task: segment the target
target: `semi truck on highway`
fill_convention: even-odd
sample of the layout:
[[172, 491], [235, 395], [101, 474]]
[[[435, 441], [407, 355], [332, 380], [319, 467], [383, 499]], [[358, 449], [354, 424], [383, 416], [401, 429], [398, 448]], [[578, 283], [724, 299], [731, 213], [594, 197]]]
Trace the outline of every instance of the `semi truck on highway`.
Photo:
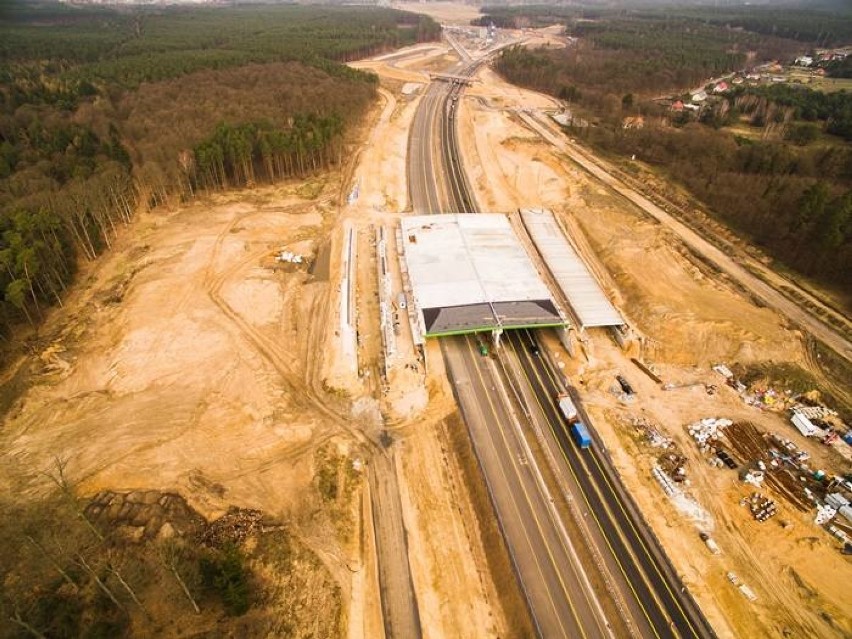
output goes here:
[[571, 434], [577, 444], [582, 450], [590, 447], [592, 442], [591, 437], [586, 427], [582, 422], [576, 421], [571, 426]]
[[557, 403], [562, 414], [566, 421], [570, 424], [576, 421], [578, 417], [577, 410], [569, 395], [565, 393], [560, 393], [557, 397]]

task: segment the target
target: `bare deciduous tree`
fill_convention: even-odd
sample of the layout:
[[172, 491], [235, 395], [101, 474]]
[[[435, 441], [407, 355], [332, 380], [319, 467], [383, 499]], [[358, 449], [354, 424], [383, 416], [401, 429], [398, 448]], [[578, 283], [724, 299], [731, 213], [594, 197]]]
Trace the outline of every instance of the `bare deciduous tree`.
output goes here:
[[65, 580], [70, 585], [75, 589], [75, 591], [79, 589], [79, 585], [74, 580], [56, 559], [48, 551], [44, 546], [31, 535], [29, 534], [25, 535], [25, 537], [34, 547], [38, 549], [41, 553], [61, 575]]
[[8, 617], [9, 621], [25, 630], [38, 639], [47, 639], [47, 637], [27, 622], [22, 618], [19, 611], [15, 609], [14, 613]]
[[117, 579], [122, 586], [128, 593], [134, 602], [149, 619], [151, 616], [130, 585], [124, 578], [113, 563], [112, 553], [109, 553], [106, 565], [106, 570]]
[[53, 473], [45, 473], [45, 475], [53, 481], [60, 490], [62, 494], [74, 510], [77, 515], [87, 526], [90, 530], [101, 542], [105, 539], [100, 532], [88, 518], [79, 504], [74, 485], [67, 479], [66, 470], [68, 460], [57, 456], [54, 459], [54, 465], [55, 469]]
[[100, 578], [97, 573], [80, 553], [76, 553], [75, 562], [91, 576], [98, 586], [117, 607], [124, 612], [127, 612], [125, 607], [116, 597], [106, 584]]
[[176, 542], [170, 541], [166, 541], [158, 545], [157, 552], [160, 559], [163, 564], [173, 575], [191, 604], [196, 614], [200, 614], [200, 609], [196, 601], [192, 595], [185, 581], [180, 574], [178, 568], [178, 564], [183, 555], [183, 550]]

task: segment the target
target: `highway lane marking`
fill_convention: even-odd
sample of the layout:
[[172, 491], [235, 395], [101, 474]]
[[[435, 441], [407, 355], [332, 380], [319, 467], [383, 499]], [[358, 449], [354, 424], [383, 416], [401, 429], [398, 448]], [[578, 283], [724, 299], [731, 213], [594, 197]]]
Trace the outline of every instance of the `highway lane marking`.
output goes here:
[[[427, 132], [429, 141], [428, 150], [429, 162], [424, 164], [424, 173], [427, 184], [431, 182], [434, 186], [434, 195], [435, 199], [434, 206], [430, 205], [430, 213], [441, 213], [447, 208], [441, 204], [448, 201], [445, 180], [438, 179], [438, 171], [442, 169], [441, 150], [440, 143], [442, 139], [441, 130], [442, 119], [438, 117], [445, 88], [434, 81], [431, 86], [432, 89], [430, 93], [431, 105], [429, 112]], [[431, 176], [426, 172], [427, 167], [431, 172]], [[437, 156], [439, 163], [435, 165]]]
[[604, 479], [612, 494], [617, 496], [617, 502], [620, 509], [628, 520], [630, 526], [639, 541], [642, 550], [648, 559], [654, 571], [659, 577], [672, 599], [675, 605], [680, 612], [694, 637], [702, 637], [695, 628], [690, 617], [685, 611], [679, 599], [670, 586], [667, 578], [663, 575], [657, 559], [651, 553], [644, 538], [637, 529], [633, 521], [631, 516], [627, 513], [621, 498], [617, 494], [608, 477], [601, 465], [599, 460], [593, 457], [594, 464], [599, 468]]
[[[576, 456], [583, 470], [590, 479], [591, 489], [606, 513], [607, 520], [612, 524], [612, 528], [616, 533], [628, 555], [634, 559], [632, 563], [639, 577], [650, 595], [662, 617], [669, 622], [674, 621], [663, 603], [657, 589], [651, 581], [648, 571], [642, 564], [633, 544], [629, 542], [624, 529], [620, 526], [611, 506], [605, 498], [603, 489], [597, 481], [591, 480], [594, 476], [589, 470], [589, 465], [584, 454], [578, 452]], [[646, 607], [643, 602], [644, 600], [639, 596], [625, 570], [618, 554], [614, 553], [615, 558], [636, 598], [637, 603], [641, 607], [655, 634], [659, 635]], [[559, 389], [559, 385], [556, 381], [546, 362], [544, 364], [544, 369], [550, 379], [553, 388], [549, 389], [540, 376], [537, 367], [532, 364], [531, 358], [527, 357], [527, 361], [531, 364], [530, 368], [533, 370], [542, 390], [546, 392]], [[550, 421], [550, 416], [554, 416], [559, 426], [566, 433], [566, 438], [571, 439], [567, 429], [553, 406], [549, 412], [544, 408], [536, 396], [537, 403]], [[575, 476], [587, 502], [589, 497], [576, 475]], [[597, 522], [598, 517], [589, 504], [591, 513]], [[620, 506], [621, 506], [619, 495], [614, 495]], [[621, 507], [622, 514], [629, 518]], [[563, 451], [567, 461], [567, 454]], [[599, 471], [604, 472], [599, 466]], [[629, 523], [632, 529], [632, 522]], [[640, 538], [639, 543], [643, 543]]]
[[458, 183], [453, 160], [453, 147], [447, 114], [448, 99], [453, 93], [453, 89], [442, 93], [435, 110], [436, 115], [440, 113], [439, 124], [439, 134], [438, 138], [440, 143], [441, 170], [442, 174], [447, 175], [449, 179], [443, 180], [444, 190], [447, 208], [454, 212], [462, 213], [468, 212], [463, 193]]
[[[539, 492], [545, 500], [545, 506], [551, 520], [558, 529], [557, 538], [559, 543], [569, 560], [574, 560], [571, 566], [573, 576], [580, 582], [584, 601], [591, 612], [602, 635], [612, 636], [612, 630], [604, 613], [597, 596], [589, 597], [593, 592], [592, 586], [576, 552], [560, 516], [556, 510], [554, 500], [537, 464], [533, 464], [532, 469], [538, 479], [537, 487]], [[524, 448], [528, 457], [535, 457], [525, 436], [518, 420], [513, 418], [510, 421], [513, 427], [513, 435]], [[510, 397], [504, 385], [498, 371], [495, 376], [499, 383], [504, 397]], [[508, 406], [508, 410], [514, 418], [514, 412], [509, 402], [505, 402]], [[500, 368], [506, 371], [501, 361]]]
[[[671, 588], [667, 578], [662, 573], [657, 558], [652, 554], [641, 532], [637, 529], [633, 519], [627, 511], [622, 498], [613, 485], [597, 457], [592, 455], [592, 460], [598, 468], [611, 494], [615, 498], [619, 508], [624, 515], [630, 527], [637, 539], [645, 555], [671, 597], [675, 605], [680, 612], [695, 637], [701, 636], [696, 630], [681, 604], [679, 599]], [[544, 360], [544, 368], [554, 388], [559, 387], [549, 361]], [[641, 572], [646, 573], [644, 567]]]
[[[433, 126], [433, 109], [430, 105], [434, 100], [434, 83], [431, 83], [424, 93], [415, 116], [414, 134], [411, 139], [411, 151], [419, 170], [409, 174], [412, 184], [420, 187], [420, 199], [425, 201], [425, 211], [417, 211], [419, 202], [414, 202], [416, 188], [412, 189], [412, 207], [419, 213], [432, 213], [438, 210], [437, 202], [433, 202], [432, 192], [430, 188], [429, 170], [432, 166], [432, 159], [431, 146], [433, 142], [432, 130]], [[438, 199], [436, 194], [434, 199]]]
[[422, 179], [422, 194], [425, 199], [426, 207], [426, 213], [433, 213], [437, 208], [432, 201], [432, 195], [429, 185], [429, 170], [432, 169], [432, 160], [431, 147], [433, 139], [431, 134], [432, 122], [432, 108], [431, 103], [434, 101], [431, 83], [424, 97], [420, 107], [424, 109], [422, 118], [420, 119], [419, 126], [420, 141], [419, 146], [420, 157], [419, 159], [420, 169], [418, 177]]
[[[454, 142], [455, 134], [454, 126], [456, 122], [455, 118], [449, 118], [445, 116], [442, 120], [446, 140], [445, 149], [446, 162], [450, 177], [451, 190], [453, 191], [453, 197], [456, 198], [456, 205], [460, 212], [468, 212], [472, 208], [469, 197], [465, 197], [466, 186], [464, 182], [460, 167], [459, 150]], [[451, 98], [455, 93], [456, 99], [462, 92], [458, 90], [450, 90], [446, 96]], [[444, 109], [446, 112], [448, 103], [446, 97], [444, 100]], [[453, 151], [456, 152], [455, 163]], [[456, 106], [451, 106], [454, 111]]]
[[[512, 459], [512, 465], [520, 487], [523, 493], [530, 513], [536, 525], [542, 545], [546, 551], [561, 588], [565, 595], [565, 599], [581, 633], [585, 637], [587, 636], [571, 599], [567, 588], [557, 567], [558, 566], [547, 542], [542, 525], [535, 511], [530, 495], [527, 490], [521, 473], [511, 456], [511, 447], [502, 428], [497, 427], [509, 458]], [[476, 372], [495, 421], [499, 425], [501, 421], [490, 394], [487, 389], [486, 384], [481, 371], [470, 339], [465, 337], [464, 341]], [[565, 630], [562, 620], [550, 590], [544, 577], [537, 554], [533, 552], [536, 563], [539, 568], [539, 572], [543, 579], [542, 584], [561, 627]], [[491, 430], [486, 429], [493, 448], [497, 450]], [[499, 464], [501, 474], [506, 478], [506, 472], [502, 463]], [[521, 526], [525, 536], [529, 538], [526, 527], [522, 522]], [[513, 502], [516, 503], [514, 492], [510, 490], [509, 493]], [[520, 512], [516, 506], [516, 511]]]
[[[626, 571], [618, 555], [615, 551], [607, 535], [606, 529], [592, 508], [588, 496], [562, 446], [558, 447], [567, 467], [573, 478], [587, 506], [587, 510], [595, 521], [612, 556], [619, 568], [630, 590], [633, 594], [635, 601], [645, 617], [653, 633], [660, 639], [660, 635]], [[548, 411], [544, 409], [536, 393], [534, 391], [533, 396], [548, 425], [559, 443], [559, 439], [555, 431], [555, 427]], [[532, 381], [522, 365], [521, 372], [532, 387]], [[511, 340], [507, 340], [516, 356], [520, 359], [518, 352]], [[629, 552], [629, 546], [620, 534], [619, 536]], [[541, 387], [546, 390], [540, 380]], [[563, 427], [560, 419], [559, 427]], [[617, 529], [617, 525], [613, 525], [613, 529]], [[663, 617], [667, 616], [663, 610]]]
[[[435, 155], [435, 137], [437, 103], [441, 89], [433, 82], [430, 87], [429, 98], [430, 106], [427, 112], [426, 125], [424, 130], [428, 143], [424, 147], [428, 161], [423, 163], [424, 186], [427, 194], [429, 213], [441, 213], [441, 181], [436, 179]], [[430, 188], [431, 184], [435, 189]]]
[[[523, 524], [524, 518], [514, 493], [511, 489], [512, 483], [509, 479], [490, 429], [486, 426], [484, 430], [485, 434], [485, 438], [482, 442], [489, 442], [498, 468], [508, 489], [506, 491], [515, 512], [516, 518], [522, 531], [531, 555], [538, 571], [540, 578], [540, 582], [558, 621], [560, 626], [564, 629], [559, 612], [548, 587], [543, 568], [536, 550], [536, 546], [531, 538], [527, 529]], [[460, 357], [466, 371], [470, 372], [471, 366], [476, 369], [480, 379], [480, 383], [484, 394], [489, 399], [488, 403], [493, 421], [498, 423], [500, 421], [494, 406], [491, 402], [488, 393], [481, 375], [478, 370], [474, 353], [470, 366], [467, 357]], [[483, 422], [486, 414], [481, 410], [479, 401], [474, 401], [477, 407], [477, 411], [483, 416]], [[527, 498], [527, 507], [535, 519], [534, 510], [530, 501]], [[470, 348], [467, 340], [463, 340], [466, 347], [470, 352]], [[511, 451], [507, 448], [507, 457], [511, 458]], [[529, 599], [529, 594], [524, 585], [523, 587]], [[543, 539], [540, 527], [539, 529], [539, 535]], [[520, 476], [515, 467], [516, 472], [516, 476]], [[533, 605], [532, 598], [529, 605]]]
[[[500, 459], [500, 455], [488, 428], [486, 426], [484, 430], [486, 435], [481, 439], [483, 446], [490, 443], [492, 454], [503, 478], [503, 482], [508, 486], [511, 486]], [[541, 583], [546, 584], [543, 571], [541, 565], [535, 552], [535, 547], [525, 527], [520, 525], [529, 550], [541, 578]], [[523, 518], [519, 507], [512, 491], [507, 489], [510, 500], [511, 507], [507, 510], [514, 510], [516, 520], [522, 522]], [[468, 392], [474, 395], [474, 400], [470, 402], [475, 408], [475, 412], [479, 414], [481, 420], [484, 424], [486, 418], [485, 414], [481, 407], [480, 402], [475, 399], [476, 393], [475, 389], [471, 387]], [[460, 347], [458, 351], [459, 355], [455, 357], [459, 362], [462, 368], [469, 374], [469, 368], [468, 363]], [[519, 583], [531, 607], [533, 604], [530, 595], [522, 578]], [[516, 569], [520, 575], [520, 566], [510, 545], [508, 550]], [[492, 491], [492, 500], [494, 500], [491, 482], [489, 482], [487, 474], [484, 474], [485, 481], [490, 491]], [[539, 636], [543, 636], [535, 615], [536, 614], [532, 614], [533, 620], [537, 627]], [[449, 360], [455, 358], [448, 348], [444, 353]], [[495, 408], [491, 405], [492, 415]], [[475, 439], [472, 433], [470, 438]], [[479, 452], [476, 456], [480, 457]], [[497, 508], [496, 503], [493, 507]], [[473, 444], [476, 447], [475, 441]]]
[[[580, 535], [585, 541], [585, 545], [593, 547], [594, 563], [606, 582], [605, 589], [613, 599], [617, 609], [622, 616], [629, 614], [625, 609], [626, 602], [620, 595], [612, 592], [616, 585], [611, 583], [610, 571], [605, 558], [595, 542], [590, 538], [593, 532], [580, 516], [587, 517], [590, 508], [581, 513], [577, 499], [560, 485], [559, 493], [568, 504], [573, 514], [572, 518], [580, 530]], [[573, 556], [580, 568], [581, 574], [589, 592], [595, 592], [570, 540], [570, 536], [564, 526], [562, 519], [559, 515], [554, 515]], [[539, 430], [536, 426], [536, 419], [530, 411], [531, 406], [527, 406], [528, 396], [526, 389], [522, 388], [515, 389], [514, 385], [510, 385], [516, 398], [522, 405], [525, 416], [535, 430]], [[552, 457], [551, 448], [547, 442], [542, 442], [549, 465], [557, 463]], [[600, 617], [606, 621], [606, 617], [600, 604], [599, 598], [595, 595], [594, 604], [600, 613]], [[516, 367], [508, 365], [501, 360], [501, 367], [508, 377], [515, 375], [508, 369]], [[551, 466], [557, 481], [561, 480], [561, 475], [555, 466]], [[528, 387], [536, 401], [535, 391], [528, 379]], [[606, 627], [611, 635], [613, 630], [607, 620]], [[635, 627], [634, 623], [627, 621], [628, 627]], [[518, 364], [523, 372], [522, 364], [519, 357]], [[556, 446], [560, 445], [557, 437]], [[545, 431], [541, 430], [542, 438]]]
[[[558, 565], [548, 544], [540, 521], [532, 505], [529, 493], [522, 479], [522, 475], [512, 455], [509, 455], [514, 470], [520, 481], [518, 482], [523, 492], [550, 561], [554, 568]], [[582, 636], [588, 637], [580, 620], [567, 588], [558, 569], [554, 569], [556, 575], [570, 609]], [[473, 365], [485, 391], [485, 395], [492, 413], [499, 425], [499, 419], [490, 394], [487, 389], [482, 373], [478, 365]], [[547, 588], [546, 592], [556, 614], [560, 626], [565, 630], [562, 619], [559, 614], [549, 588]], [[473, 362], [476, 362], [476, 356], [469, 338], [465, 336], [464, 341]], [[497, 427], [507, 451], [512, 450], [502, 428]], [[500, 463], [501, 473], [505, 476], [505, 470]], [[511, 492], [513, 503], [515, 497]], [[486, 429], [490, 438], [490, 430]], [[537, 554], [535, 559], [538, 566]], [[526, 528], [522, 526], [526, 535]]]
[[[644, 537], [637, 528], [635, 523], [625, 507], [624, 501], [610, 480], [609, 476], [596, 456], [592, 455], [592, 460], [599, 470], [610, 493], [615, 499], [619, 509], [625, 517], [629, 526], [637, 540], [640, 549], [650, 563], [651, 570], [657, 574], [675, 606], [682, 616], [693, 636], [697, 637], [701, 636], [695, 628], [690, 617], [686, 612], [671, 587], [668, 580], [662, 573], [658, 560], [650, 551]], [[555, 372], [551, 369], [550, 362], [544, 361], [544, 368], [554, 388], [559, 387], [555, 377]], [[639, 565], [640, 571], [646, 578], [646, 584], [651, 575], [646, 567]], [[656, 593], [657, 588], [651, 588], [651, 591]]]

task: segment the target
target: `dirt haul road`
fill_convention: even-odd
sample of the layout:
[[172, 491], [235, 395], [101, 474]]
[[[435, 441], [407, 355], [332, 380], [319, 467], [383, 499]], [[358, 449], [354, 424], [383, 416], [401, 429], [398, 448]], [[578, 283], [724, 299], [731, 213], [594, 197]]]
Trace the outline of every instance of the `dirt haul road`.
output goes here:
[[[14, 495], [38, 494], [55, 455], [68, 459], [68, 472], [84, 496], [101, 490], [176, 490], [208, 518], [220, 515], [231, 505], [261, 509], [272, 517], [287, 520], [326, 563], [346, 598], [353, 581], [348, 567], [362, 565], [358, 505], [365, 483], [359, 482], [350, 504], [335, 504], [335, 520], [315, 488], [315, 450], [325, 447], [351, 459], [363, 455], [362, 447], [338, 414], [348, 409], [340, 397], [324, 392], [316, 355], [323, 352], [329, 281], [307, 273], [307, 265], [335, 219], [338, 184], [324, 176], [304, 182], [202, 198], [175, 211], [159, 210], [141, 215], [110, 253], [88, 271], [62, 308], [55, 311], [42, 330], [41, 352], [26, 363], [30, 387], [6, 415], [2, 431], [3, 461], [0, 480]], [[362, 633], [381, 633], [372, 578], [358, 588]], [[278, 264], [272, 256], [285, 249], [308, 257], [303, 266]]]
[[[546, 116], [535, 115], [519, 112], [519, 117], [532, 129], [603, 183], [629, 200], [678, 235], [683, 242], [707, 258], [720, 269], [757, 297], [775, 308], [796, 324], [804, 328], [847, 360], [852, 362], [852, 346], [847, 335], [839, 333], [790, 300], [764, 281], [751, 273], [736, 261], [643, 196], [627, 187], [611, 174], [611, 169], [606, 162], [582, 152], [579, 147], [569, 142], [548, 123], [543, 121]], [[781, 284], [780, 278], [775, 284]]]
[[[745, 364], [772, 361], [810, 367], [801, 333], [771, 308], [759, 304], [695, 255], [677, 235], [600, 182], [519, 119], [518, 110], [553, 108], [552, 99], [508, 85], [487, 68], [479, 76], [483, 82], [467, 89], [458, 113], [465, 163], [483, 211], [510, 211], [519, 207], [549, 207], [579, 239], [577, 243], [604, 274], [604, 287], [642, 337], [627, 354], [619, 350], [606, 333], [592, 330], [579, 358], [567, 357], [554, 337], [544, 339], [578, 388], [621, 475], [674, 564], [720, 636], [810, 636], [843, 637], [852, 631], [852, 607], [844, 586], [852, 577], [852, 566], [841, 557], [831, 536], [813, 526], [813, 512], [803, 513], [779, 500], [783, 520], [794, 525], [783, 528], [776, 520], [759, 525], [738, 502], [753, 489], [743, 485], [735, 472], [710, 467], [686, 434], [685, 425], [712, 415], [755, 422], [763, 432], [779, 432], [810, 452], [815, 467], [838, 473], [849, 467], [832, 451], [798, 436], [783, 414], [760, 411], [748, 405], [709, 368], [720, 361]], [[706, 515], [693, 520], [666, 499], [650, 472], [661, 453], [632, 424], [644, 420], [652, 422], [660, 433], [676, 442], [689, 458], [687, 469], [693, 493]], [[629, 362], [636, 355], [652, 365], [666, 382], [700, 384], [666, 392]], [[639, 391], [630, 403], [619, 399], [615, 374], [624, 374]], [[732, 570], [759, 595], [756, 602], [749, 602], [725, 577]], [[706, 525], [722, 547], [722, 555], [711, 555], [697, 535]], [[703, 383], [721, 386], [713, 396], [704, 392]]]

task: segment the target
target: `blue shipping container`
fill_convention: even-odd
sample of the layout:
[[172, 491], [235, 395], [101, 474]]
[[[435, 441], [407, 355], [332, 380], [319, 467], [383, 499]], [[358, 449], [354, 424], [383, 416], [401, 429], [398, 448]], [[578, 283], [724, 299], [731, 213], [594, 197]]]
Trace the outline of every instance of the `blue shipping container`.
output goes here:
[[589, 448], [592, 442], [590, 434], [584, 424], [580, 422], [576, 422], [571, 427], [571, 433], [577, 445], [584, 449]]

